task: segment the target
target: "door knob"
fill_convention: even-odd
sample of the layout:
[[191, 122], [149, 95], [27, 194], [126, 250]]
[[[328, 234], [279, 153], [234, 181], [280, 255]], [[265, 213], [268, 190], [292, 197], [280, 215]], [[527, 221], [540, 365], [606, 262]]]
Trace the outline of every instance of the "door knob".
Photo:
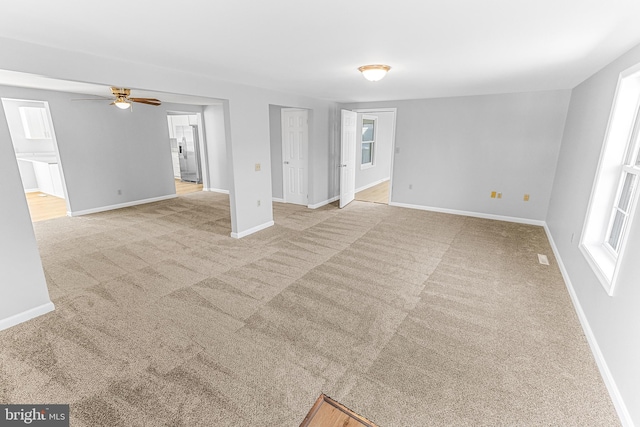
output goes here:
[[284, 161], [284, 164], [289, 164], [289, 161]]

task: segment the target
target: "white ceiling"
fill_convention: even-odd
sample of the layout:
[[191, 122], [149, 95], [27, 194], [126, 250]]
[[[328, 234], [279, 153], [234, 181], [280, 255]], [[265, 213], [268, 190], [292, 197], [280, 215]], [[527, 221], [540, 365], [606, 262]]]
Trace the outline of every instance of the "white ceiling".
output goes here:
[[[99, 2], [80, 0], [13, 0], [10, 5], [3, 4], [0, 20], [0, 36], [45, 45], [183, 70], [241, 83], [343, 102], [423, 98], [572, 88], [611, 61], [640, 42], [640, 0], [632, 0], [327, 0], [311, 2], [296, 0], [185, 0], [172, 2], [155, 0], [114, 0]], [[358, 65], [384, 62], [393, 68], [384, 80], [372, 84], [359, 76]]]

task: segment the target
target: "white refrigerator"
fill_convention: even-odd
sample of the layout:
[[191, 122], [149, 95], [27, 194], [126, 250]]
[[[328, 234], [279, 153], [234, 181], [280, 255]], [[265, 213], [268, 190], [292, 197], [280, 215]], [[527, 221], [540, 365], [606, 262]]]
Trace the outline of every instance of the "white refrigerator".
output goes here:
[[185, 126], [175, 126], [175, 134], [178, 146], [178, 154], [180, 165], [180, 170], [181, 180], [196, 183], [202, 183], [201, 168], [201, 163], [199, 145], [198, 129], [196, 125], [187, 125]]

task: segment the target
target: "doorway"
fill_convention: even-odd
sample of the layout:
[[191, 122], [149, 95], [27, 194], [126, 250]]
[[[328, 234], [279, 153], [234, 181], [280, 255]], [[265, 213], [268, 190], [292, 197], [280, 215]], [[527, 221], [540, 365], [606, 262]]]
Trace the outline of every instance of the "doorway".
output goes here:
[[168, 112], [167, 117], [173, 169], [173, 173], [177, 195], [203, 191], [204, 171], [203, 163], [206, 162], [204, 133], [202, 129], [201, 113]]
[[395, 151], [396, 108], [381, 108], [379, 109], [360, 109], [352, 111], [343, 110], [342, 119], [342, 133], [341, 184], [341, 208], [353, 200], [384, 204], [389, 204], [392, 197], [392, 178], [393, 162]]
[[44, 101], [2, 98], [2, 103], [18, 166], [32, 222], [36, 222], [66, 216], [70, 210], [62, 166], [59, 157], [58, 147], [48, 102]]
[[308, 111], [304, 109], [283, 108], [281, 112], [282, 116], [282, 132], [283, 202], [288, 203], [296, 204], [308, 206], [308, 149], [309, 141], [308, 118]]

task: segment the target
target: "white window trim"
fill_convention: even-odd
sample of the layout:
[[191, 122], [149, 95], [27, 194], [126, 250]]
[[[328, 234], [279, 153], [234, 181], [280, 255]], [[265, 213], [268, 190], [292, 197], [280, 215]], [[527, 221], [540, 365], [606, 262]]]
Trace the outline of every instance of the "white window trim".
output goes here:
[[[362, 170], [371, 168], [375, 166], [376, 143], [378, 128], [378, 117], [371, 115], [362, 115], [363, 122], [365, 119], [374, 121], [373, 139], [370, 141], [364, 141], [360, 137], [360, 169]], [[362, 145], [365, 143], [371, 143], [371, 162], [362, 164]], [[363, 126], [361, 124], [361, 129]]]
[[[590, 198], [579, 248], [608, 295], [613, 296], [621, 262], [625, 255], [629, 226], [622, 233], [618, 253], [611, 249], [607, 242], [610, 230], [611, 217], [620, 189], [620, 182], [623, 172], [627, 168], [624, 164], [631, 146], [636, 141], [634, 129], [640, 110], [640, 63], [620, 74], [605, 136], [597, 171]], [[627, 224], [633, 223], [638, 201], [639, 185], [633, 193], [630, 202]]]

